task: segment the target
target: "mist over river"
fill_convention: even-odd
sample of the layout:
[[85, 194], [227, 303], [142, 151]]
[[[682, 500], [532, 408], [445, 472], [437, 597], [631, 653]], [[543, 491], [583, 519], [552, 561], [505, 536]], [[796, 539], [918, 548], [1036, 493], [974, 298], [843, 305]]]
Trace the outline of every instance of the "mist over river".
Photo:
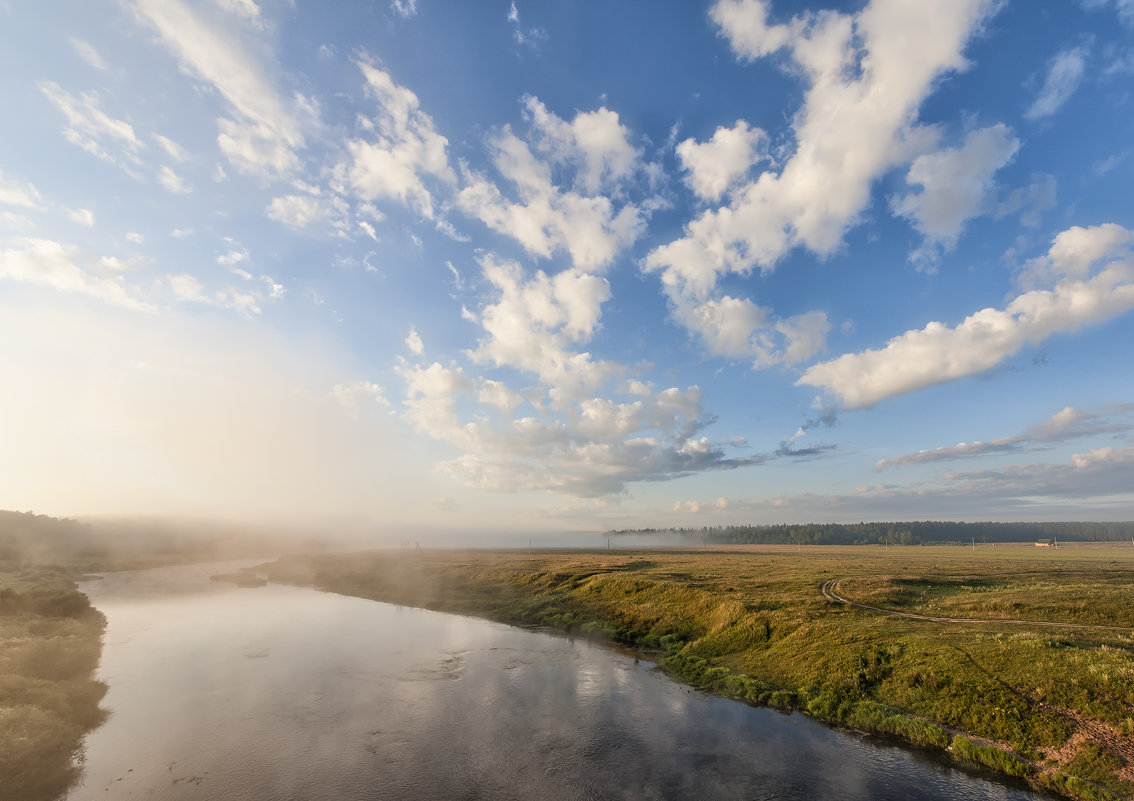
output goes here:
[[99, 676], [110, 688], [103, 705], [112, 713], [107, 723], [87, 737], [85, 775], [67, 799], [336, 799], [864, 799], [1034, 799], [1042, 797], [971, 775], [916, 753], [824, 727], [798, 714], [789, 716], [694, 692], [630, 656], [579, 639], [276, 584], [248, 590], [208, 579], [235, 567], [231, 562], [108, 574], [81, 587], [109, 619]]

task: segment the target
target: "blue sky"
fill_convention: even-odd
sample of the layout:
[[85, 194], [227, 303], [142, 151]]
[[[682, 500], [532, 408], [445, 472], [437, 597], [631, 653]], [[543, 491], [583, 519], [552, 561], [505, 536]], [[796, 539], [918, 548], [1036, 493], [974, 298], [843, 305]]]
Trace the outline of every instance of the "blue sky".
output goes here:
[[0, 1], [0, 321], [0, 507], [67, 515], [182, 515], [253, 520], [348, 518], [394, 527], [548, 529], [879, 519], [1134, 519], [1134, 99], [1134, 5], [1129, 1], [877, 0], [826, 5], [748, 0], [690, 3], [170, 0], [38, 4]]

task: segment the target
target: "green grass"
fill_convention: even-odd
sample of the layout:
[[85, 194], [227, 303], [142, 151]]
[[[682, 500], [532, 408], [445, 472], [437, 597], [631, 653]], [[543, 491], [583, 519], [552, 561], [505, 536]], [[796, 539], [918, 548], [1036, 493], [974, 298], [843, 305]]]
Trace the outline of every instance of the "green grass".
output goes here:
[[[758, 547], [688, 551], [571, 552], [524, 554], [498, 552], [381, 552], [284, 558], [271, 567], [272, 578], [369, 598], [525, 624], [543, 625], [622, 643], [652, 653], [665, 670], [693, 686], [750, 703], [800, 710], [824, 722], [894, 737], [921, 747], [941, 749], [960, 761], [979, 764], [1073, 798], [1134, 797], [1134, 607], [1131, 580], [1134, 548], [1080, 546], [1043, 551], [1029, 547], [810, 547]], [[826, 579], [844, 577], [840, 593], [855, 600], [935, 616], [1044, 620], [1132, 627], [1129, 631], [1047, 628], [996, 623], [952, 625], [896, 618], [827, 601], [819, 591]], [[1109, 736], [1092, 739], [1069, 755], [1059, 750], [1086, 720]]]
[[0, 574], [0, 783], [4, 798], [13, 801], [44, 801], [58, 797], [78, 777], [81, 737], [103, 721], [105, 713], [98, 707], [107, 687], [91, 678], [99, 660], [105, 618], [90, 606], [87, 597], [78, 591], [69, 574], [61, 569], [44, 568]]

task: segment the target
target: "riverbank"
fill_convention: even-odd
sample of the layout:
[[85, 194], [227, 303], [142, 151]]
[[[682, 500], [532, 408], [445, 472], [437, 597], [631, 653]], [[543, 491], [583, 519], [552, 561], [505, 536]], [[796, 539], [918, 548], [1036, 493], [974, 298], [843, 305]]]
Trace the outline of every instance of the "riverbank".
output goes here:
[[[752, 703], [799, 710], [830, 724], [888, 735], [1011, 775], [1035, 787], [1079, 799], [1134, 798], [1134, 613], [1129, 604], [1134, 553], [1128, 548], [1070, 547], [1040, 554], [1028, 547], [980, 548], [754, 548], [674, 551], [522, 553], [421, 551], [287, 557], [267, 568], [272, 580], [308, 585], [344, 594], [516, 623], [544, 625], [626, 644], [655, 655], [666, 670], [693, 686]], [[949, 624], [899, 618], [839, 603], [822, 595], [821, 587], [838, 577], [842, 596], [876, 606], [949, 618], [1012, 619], [1130, 627], [1124, 630], [974, 623]]]
[[106, 714], [98, 706], [108, 687], [93, 678], [99, 659], [105, 619], [78, 589], [71, 574], [61, 568], [38, 568], [0, 573], [0, 786], [10, 801], [48, 801], [60, 795], [72, 783], [81, 768], [82, 736], [102, 723]]

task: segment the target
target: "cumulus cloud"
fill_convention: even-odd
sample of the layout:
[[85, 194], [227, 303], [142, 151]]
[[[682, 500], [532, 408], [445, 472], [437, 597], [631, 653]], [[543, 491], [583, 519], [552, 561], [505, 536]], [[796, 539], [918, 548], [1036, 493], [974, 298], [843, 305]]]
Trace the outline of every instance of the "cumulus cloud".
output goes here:
[[1013, 298], [1004, 309], [986, 308], [971, 315], [954, 327], [935, 321], [891, 339], [884, 348], [847, 354], [809, 367], [797, 383], [827, 389], [849, 409], [869, 407], [885, 399], [964, 377], [996, 366], [1028, 344], [1037, 344], [1053, 334], [1070, 332], [1117, 316], [1134, 308], [1134, 255], [1130, 247], [1132, 233], [1119, 225], [1109, 224], [1091, 228], [1072, 227], [1058, 235], [1046, 255], [1031, 262], [1020, 272], [1020, 285], [1031, 286], [1054, 282], [1050, 289], [1033, 289]]
[[411, 327], [408, 335], [405, 340], [405, 344], [410, 353], [416, 356], [421, 356], [424, 352], [424, 344], [415, 327]]
[[[705, 303], [720, 303], [732, 310], [731, 321], [758, 322], [750, 301], [718, 295], [718, 279], [730, 272], [746, 275], [756, 268], [769, 272], [788, 251], [800, 245], [823, 257], [833, 252], [869, 202], [874, 180], [930, 148], [938, 132], [916, 123], [916, 111], [941, 74], [966, 67], [962, 49], [977, 26], [995, 5], [987, 0], [938, 0], [913, 4], [876, 0], [853, 16], [835, 12], [806, 13], [782, 24], [768, 24], [768, 5], [760, 0], [717, 0], [709, 15], [739, 60], [752, 60], [784, 52], [806, 85], [803, 104], [793, 119], [794, 150], [778, 172], [771, 168], [732, 188], [726, 205], [708, 209], [686, 225], [683, 236], [650, 252], [643, 269], [659, 274], [679, 320], [687, 326], [719, 310]], [[710, 346], [716, 339], [702, 328], [693, 328]], [[725, 174], [731, 176], [741, 165], [733, 160]], [[750, 150], [753, 160], [760, 158], [758, 150]]]
[[763, 368], [779, 364], [791, 365], [806, 361], [825, 349], [829, 323], [825, 312], [813, 311], [782, 319], [776, 317], [770, 309], [758, 306], [747, 299], [722, 295], [699, 302], [680, 296], [674, 301], [673, 316], [688, 330], [698, 336], [708, 352], [719, 356], [750, 359], [753, 367]]
[[[580, 113], [569, 123], [550, 112], [535, 98], [526, 98], [525, 105], [531, 125], [531, 140], [543, 159], [507, 125], [490, 139], [493, 163], [502, 177], [515, 188], [517, 200], [509, 200], [496, 184], [481, 174], [465, 168], [465, 185], [457, 195], [457, 205], [470, 216], [520, 243], [530, 255], [545, 259], [565, 251], [576, 268], [591, 271], [603, 269], [642, 234], [645, 222], [643, 209], [631, 202], [616, 203], [639, 166], [639, 152], [628, 143], [628, 130], [619, 122], [617, 114], [601, 107], [597, 112]], [[554, 184], [552, 167], [569, 164], [576, 175], [570, 190]]]
[[1034, 120], [1050, 116], [1056, 113], [1077, 89], [1082, 80], [1085, 70], [1087, 51], [1080, 47], [1060, 52], [1051, 60], [1046, 78], [1038, 96], [1024, 113], [1027, 118]]
[[0, 278], [20, 282], [50, 287], [61, 292], [82, 294], [96, 298], [109, 304], [139, 311], [154, 311], [152, 306], [134, 295], [126, 285], [122, 276], [116, 274], [106, 275], [101, 268], [106, 263], [85, 253], [78, 247], [40, 238], [27, 238], [16, 241], [15, 247], [0, 251]]
[[622, 492], [628, 482], [662, 480], [705, 470], [728, 469], [762, 462], [765, 456], [728, 456], [725, 449], [734, 446], [698, 435], [710, 419], [703, 413], [700, 389], [671, 387], [660, 391], [638, 379], [624, 379], [627, 367], [596, 358], [584, 348], [596, 329], [610, 288], [603, 277], [570, 268], [552, 276], [540, 271], [527, 276], [519, 264], [484, 253], [479, 260], [485, 283], [493, 293], [479, 310], [464, 315], [484, 331], [475, 348], [464, 354], [475, 367], [503, 370], [509, 380], [467, 373], [460, 365], [402, 363], [398, 369], [406, 385], [405, 414], [417, 430], [457, 448], [462, 454], [437, 466], [440, 472], [477, 488], [509, 491], [544, 490], [581, 498]]
[[967, 220], [985, 211], [993, 189], [993, 174], [1011, 161], [1021, 144], [1006, 125], [998, 124], [990, 127], [971, 131], [959, 148], [947, 148], [919, 156], [912, 163], [906, 176], [907, 185], [920, 187], [920, 191], [891, 198], [891, 206], [895, 213], [908, 219], [924, 237], [928, 246], [939, 246], [947, 251], [954, 247]]
[[710, 140], [700, 143], [690, 138], [677, 145], [676, 152], [686, 173], [686, 183], [702, 200], [717, 201], [727, 189], [747, 174], [751, 167], [759, 161], [766, 147], [767, 135], [760, 128], [750, 128], [745, 120], [739, 120], [732, 128], [718, 127]]
[[1134, 404], [1124, 404], [1108, 409], [1101, 413], [1087, 413], [1067, 406], [1042, 423], [1031, 427], [1021, 434], [985, 441], [963, 442], [953, 446], [923, 450], [877, 461], [875, 470], [880, 471], [892, 467], [903, 466], [981, 456], [989, 454], [1035, 450], [1053, 443], [1091, 436], [1129, 432], [1133, 426], [1122, 419], [1134, 414]]
[[337, 197], [326, 197], [307, 195], [291, 194], [273, 198], [265, 210], [268, 217], [276, 221], [297, 229], [303, 229], [328, 224], [340, 229], [346, 225], [343, 218], [348, 210], [346, 202]]
[[434, 218], [434, 200], [423, 179], [427, 177], [449, 184], [455, 183], [455, 176], [448, 162], [446, 138], [437, 132], [430, 116], [420, 110], [417, 96], [410, 90], [395, 83], [389, 74], [361, 60], [358, 64], [366, 79], [368, 90], [379, 106], [375, 117], [360, 120], [366, 136], [348, 141], [349, 160], [338, 167], [339, 178], [363, 201], [394, 200], [411, 208], [424, 218]]
[[519, 369], [536, 375], [543, 384], [554, 387], [561, 394], [575, 398], [590, 393], [618, 369], [615, 365], [593, 358], [590, 353], [576, 348], [592, 336], [600, 318], [602, 304], [609, 298], [610, 288], [604, 277], [569, 269], [551, 277], [540, 271], [528, 280], [518, 263], [486, 254], [479, 260], [485, 279], [495, 292], [495, 300], [485, 305], [477, 319], [486, 334], [469, 354], [475, 362]]
[[575, 166], [575, 186], [582, 192], [592, 194], [602, 191], [619, 192], [623, 182], [630, 178], [639, 167], [641, 152], [630, 143], [630, 132], [621, 122], [617, 113], [604, 107], [591, 112], [579, 112], [569, 123], [551, 112], [540, 100], [528, 95], [523, 102], [532, 126], [532, 138], [538, 151], [548, 156], [550, 163]]
[[[166, 275], [166, 281], [177, 300], [189, 303], [197, 303], [234, 311], [245, 318], [261, 314], [261, 304], [266, 298], [258, 289], [240, 289], [230, 286], [208, 291], [195, 276], [186, 273]], [[271, 291], [269, 296], [274, 299], [282, 296], [282, 292]]]
[[830, 12], [795, 17], [787, 24], [767, 26], [767, 6], [759, 0], [718, 0], [709, 14], [738, 57], [746, 61], [785, 50], [807, 84], [803, 105], [793, 120], [795, 151], [778, 174], [769, 170], [733, 192], [729, 205], [707, 211], [687, 225], [684, 237], [657, 249], [647, 259], [647, 269], [661, 271], [667, 283], [703, 294], [713, 286], [719, 274], [729, 271], [745, 273], [757, 266], [769, 270], [788, 249], [801, 245], [823, 256], [838, 247], [844, 231], [868, 204], [871, 185], [877, 177], [921, 152], [935, 134], [916, 125], [916, 110], [941, 74], [964, 67], [963, 46], [992, 4], [981, 0], [924, 2], [913, 4], [876, 0], [854, 16]]
[[419, 431], [458, 447], [464, 454], [438, 465], [439, 471], [475, 488], [503, 491], [545, 490], [568, 496], [593, 497], [621, 492], [629, 482], [667, 479], [705, 470], [729, 469], [761, 462], [763, 457], [728, 457], [721, 446], [694, 435], [699, 427], [700, 404], [698, 391], [672, 388], [620, 404], [606, 398], [593, 398], [562, 408], [560, 413], [515, 418], [510, 412], [493, 421], [485, 417], [464, 419], [459, 412], [459, 403], [470, 403], [478, 398], [495, 409], [514, 408], [515, 396], [490, 383], [477, 388], [459, 368], [447, 368], [436, 362], [428, 366], [403, 366], [400, 371], [407, 385], [406, 413]]

